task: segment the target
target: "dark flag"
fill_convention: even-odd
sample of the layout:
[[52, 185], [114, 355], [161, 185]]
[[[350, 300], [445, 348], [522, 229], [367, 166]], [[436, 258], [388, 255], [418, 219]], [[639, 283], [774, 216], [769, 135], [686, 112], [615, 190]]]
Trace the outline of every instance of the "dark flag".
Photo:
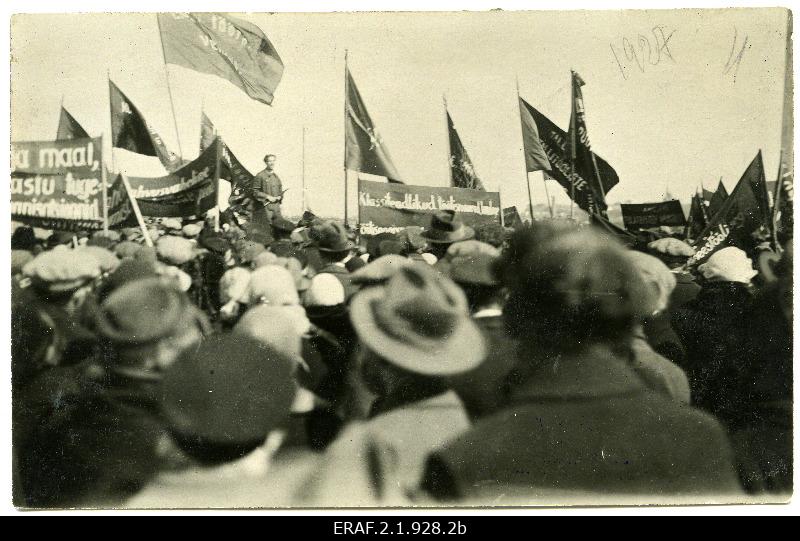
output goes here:
[[[249, 188], [254, 177], [240, 162], [225, 143], [220, 139], [221, 145], [220, 178], [229, 181], [232, 185], [232, 189], [241, 188]], [[201, 120], [201, 132], [200, 149], [201, 153], [213, 143], [216, 137], [213, 123], [205, 113], [202, 113]]]
[[449, 112], [446, 111], [447, 122], [448, 124], [450, 165], [451, 177], [451, 186], [455, 187], [480, 190], [485, 190], [480, 179], [477, 175], [467, 152], [463, 145], [457, 132]]
[[[574, 184], [575, 203], [583, 210], [592, 214], [599, 214], [605, 207], [599, 202], [591, 185], [586, 179], [595, 175], [591, 168], [587, 170], [576, 163], [573, 173], [570, 163], [568, 134], [520, 97], [520, 105], [523, 110], [523, 137], [526, 148], [526, 160], [528, 171], [545, 170], [550, 178], [557, 181], [571, 196], [571, 185]], [[604, 183], [606, 194], [618, 181], [618, 177], [612, 167], [600, 157], [594, 155]], [[527, 133], [525, 127], [528, 116], [533, 122]], [[545, 166], [546, 161], [550, 169], [540, 169]], [[538, 135], [538, 146], [535, 139]], [[569, 182], [572, 176], [573, 182]]]
[[89, 136], [85, 130], [69, 112], [62, 106], [61, 108], [56, 140], [65, 140], [89, 138]]
[[385, 145], [375, 128], [349, 70], [346, 71], [345, 168], [352, 170], [385, 177], [391, 182], [402, 183]]
[[725, 201], [729, 196], [727, 190], [721, 180], [716, 190], [708, 201], [708, 216], [713, 217], [722, 207]]
[[572, 108], [569, 133], [569, 156], [576, 170], [582, 172], [582, 176], [587, 182], [593, 191], [597, 206], [604, 213], [606, 209], [605, 194], [619, 182], [616, 172], [609, 167], [601, 171], [597, 163], [595, 154], [592, 152], [587, 130], [584, 105], [581, 87], [586, 84], [574, 70], [572, 76]]
[[717, 250], [726, 246], [735, 246], [749, 252], [754, 246], [753, 233], [763, 226], [769, 231], [770, 225], [769, 204], [761, 152], [759, 151], [718, 213], [711, 218], [707, 226], [694, 243], [697, 252], [686, 264], [695, 265], [702, 263]]
[[170, 13], [158, 15], [158, 23], [166, 62], [226, 79], [246, 93], [251, 98], [269, 105], [274, 100], [274, 93], [282, 77], [284, 65], [275, 48], [260, 28], [248, 22], [221, 13]]
[[690, 239], [696, 239], [705, 229], [708, 224], [708, 219], [705, 204], [700, 194], [696, 194], [692, 196], [691, 205], [685, 231], [685, 236]]
[[113, 82], [109, 80], [111, 116], [112, 136], [112, 146], [143, 155], [157, 156], [166, 169], [170, 172], [180, 168], [183, 164], [178, 156], [168, 150], [157, 132], [149, 127], [143, 116], [133, 104]]

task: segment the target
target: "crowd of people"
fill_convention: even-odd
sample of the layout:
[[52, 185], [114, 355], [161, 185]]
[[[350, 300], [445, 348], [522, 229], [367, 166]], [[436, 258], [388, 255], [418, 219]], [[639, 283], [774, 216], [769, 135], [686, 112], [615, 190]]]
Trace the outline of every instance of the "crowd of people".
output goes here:
[[130, 507], [135, 508], [555, 504], [616, 495], [729, 501], [750, 495], [789, 495], [792, 485], [792, 243], [786, 242], [780, 260], [756, 272], [752, 254], [731, 246], [719, 250], [698, 268], [685, 268], [693, 249], [681, 239], [666, 236], [629, 248], [594, 227], [556, 221], [536, 222], [512, 232], [495, 223], [471, 228], [450, 210], [434, 213], [429, 225], [360, 239], [347, 226], [306, 213], [297, 223], [271, 212], [269, 224], [243, 223], [223, 214], [221, 222], [153, 219], [143, 228], [91, 232], [43, 232], [20, 224], [12, 234], [13, 493], [17, 507]]

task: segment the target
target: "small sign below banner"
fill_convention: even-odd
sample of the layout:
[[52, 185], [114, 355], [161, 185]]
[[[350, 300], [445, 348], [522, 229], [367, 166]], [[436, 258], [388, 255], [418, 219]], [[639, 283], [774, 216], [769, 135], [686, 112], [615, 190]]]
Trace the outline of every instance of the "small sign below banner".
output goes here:
[[370, 236], [386, 232], [396, 233], [409, 226], [428, 227], [432, 213], [442, 210], [453, 210], [459, 214], [465, 224], [472, 226], [487, 223], [500, 223], [500, 194], [496, 192], [446, 187], [414, 186], [409, 185], [359, 180], [358, 202], [359, 206], [359, 226], [361, 235]]
[[520, 215], [516, 206], [511, 206], [513, 207], [503, 208], [504, 222], [504, 226], [507, 228], [519, 229], [519, 228], [523, 227], [524, 223]]
[[684, 227], [686, 224], [686, 219], [680, 201], [675, 200], [661, 202], [638, 204], [621, 204], [622, 215], [625, 228], [632, 231], [636, 230], [661, 227], [661, 226]]

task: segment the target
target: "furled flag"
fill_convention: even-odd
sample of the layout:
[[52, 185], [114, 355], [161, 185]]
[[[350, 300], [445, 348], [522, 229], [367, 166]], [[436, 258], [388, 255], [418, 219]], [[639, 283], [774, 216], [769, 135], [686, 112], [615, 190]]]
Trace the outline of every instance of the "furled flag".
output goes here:
[[57, 133], [56, 140], [64, 140], [89, 138], [89, 136], [85, 130], [69, 112], [62, 106], [61, 109]]
[[727, 190], [720, 179], [717, 189], [708, 201], [708, 216], [712, 218], [722, 207], [725, 201], [729, 196]]
[[133, 104], [113, 82], [109, 80], [112, 136], [112, 146], [143, 155], [157, 156], [166, 169], [171, 172], [181, 167], [183, 163], [179, 157], [167, 149], [163, 141], [156, 131], [149, 127], [143, 116]]
[[454, 187], [481, 190], [485, 191], [481, 181], [477, 175], [467, 152], [463, 145], [457, 132], [449, 112], [446, 111], [449, 137], [449, 163], [451, 175], [451, 185]]
[[[571, 185], [574, 185], [575, 203], [583, 210], [592, 214], [599, 214], [604, 207], [598, 202], [593, 189], [586, 179], [595, 174], [592, 169], [587, 170], [579, 163], [575, 163], [574, 172], [571, 166], [566, 133], [520, 97], [520, 102], [527, 169], [529, 171], [545, 170], [550, 178], [557, 181], [565, 190], [567, 194], [571, 194]], [[612, 167], [600, 157], [595, 155], [596, 162], [600, 171], [606, 193], [618, 183], [618, 177]]]
[[401, 183], [400, 176], [394, 165], [383, 141], [375, 128], [349, 70], [346, 70], [345, 155], [345, 167], [351, 170], [386, 177], [390, 182]]
[[619, 182], [615, 171], [611, 168], [601, 171], [597, 164], [595, 154], [592, 152], [587, 130], [584, 105], [581, 87], [586, 84], [574, 70], [572, 76], [572, 107], [568, 140], [569, 150], [569, 156], [576, 170], [583, 172], [582, 176], [589, 185], [594, 195], [597, 207], [604, 213], [607, 207], [605, 200], [605, 194]]
[[686, 238], [691, 239], [696, 239], [705, 229], [708, 223], [708, 219], [702, 195], [696, 193], [692, 196], [691, 205], [685, 231]]
[[769, 231], [770, 225], [769, 204], [761, 152], [759, 151], [718, 213], [711, 218], [707, 226], [694, 243], [696, 254], [686, 263], [690, 266], [700, 264], [716, 251], [726, 246], [735, 246], [749, 252], [756, 243], [752, 236], [759, 228], [764, 227]]
[[270, 105], [274, 98], [274, 93], [282, 77], [284, 65], [275, 48], [260, 28], [246, 21], [219, 13], [169, 13], [158, 15], [158, 23], [166, 62], [220, 77], [229, 81], [253, 99]]
[[[232, 184], [232, 188], [250, 187], [254, 176], [245, 168], [228, 147], [225, 143], [221, 141], [222, 147], [221, 151], [220, 172], [220, 178], [228, 181]], [[213, 143], [216, 137], [213, 123], [205, 113], [201, 114], [201, 130], [200, 151], [201, 153]]]
[[794, 118], [793, 97], [794, 91], [793, 78], [792, 17], [789, 17], [787, 23], [787, 42], [785, 60], [785, 72], [780, 164], [775, 197], [772, 221], [777, 240], [782, 244], [788, 239], [793, 237], [793, 184], [794, 162]]

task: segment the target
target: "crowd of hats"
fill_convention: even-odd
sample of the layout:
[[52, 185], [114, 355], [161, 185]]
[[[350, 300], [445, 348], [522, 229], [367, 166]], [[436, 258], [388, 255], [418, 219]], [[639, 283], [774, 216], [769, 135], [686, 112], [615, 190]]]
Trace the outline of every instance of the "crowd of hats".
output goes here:
[[[84, 310], [70, 311], [103, 346], [146, 356], [170, 343], [176, 358], [158, 366], [158, 404], [174, 438], [190, 456], [198, 458], [210, 449], [234, 455], [261, 443], [270, 431], [286, 422], [299, 392], [324, 394], [323, 389], [301, 384], [302, 377], [315, 382], [313, 363], [307, 359], [309, 338], [321, 340], [320, 351], [355, 351], [351, 339], [398, 370], [425, 377], [446, 378], [474, 371], [489, 356], [489, 346], [471, 315], [471, 293], [488, 291], [504, 300], [503, 312], [509, 339], [536, 336], [543, 352], [628, 336], [637, 323], [665, 309], [676, 287], [675, 260], [686, 262], [694, 249], [673, 237], [652, 241], [643, 252], [632, 252], [594, 229], [543, 223], [513, 233], [498, 224], [470, 227], [452, 210], [433, 214], [429, 225], [360, 239], [341, 223], [306, 215], [298, 223], [279, 216], [269, 226], [224, 224], [220, 228], [207, 221], [151, 220], [146, 227], [94, 233], [50, 233], [22, 226], [13, 232], [11, 259], [15, 307], [31, 299], [36, 306], [73, 306], [80, 297]], [[695, 271], [707, 281], [750, 283], [756, 274], [750, 259], [737, 248], [722, 248]], [[328, 331], [323, 314], [343, 314], [353, 337]], [[183, 337], [189, 329], [196, 330], [198, 341]]]

